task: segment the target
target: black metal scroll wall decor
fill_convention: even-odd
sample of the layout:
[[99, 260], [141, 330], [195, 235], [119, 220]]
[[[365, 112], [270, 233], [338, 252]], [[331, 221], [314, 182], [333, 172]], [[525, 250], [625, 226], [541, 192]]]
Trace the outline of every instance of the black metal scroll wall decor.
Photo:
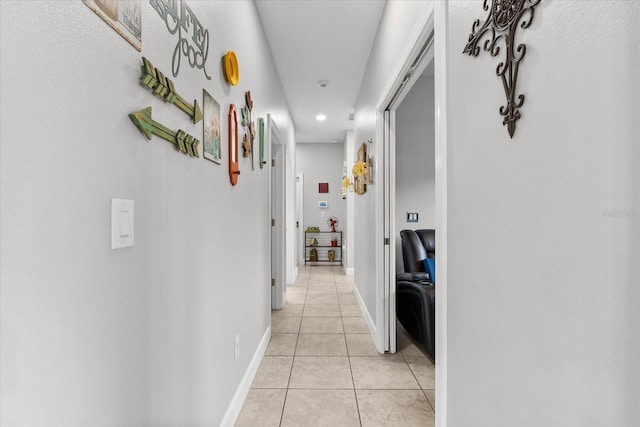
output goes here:
[[483, 9], [490, 12], [484, 23], [480, 27], [480, 19], [474, 20], [469, 40], [464, 49], [463, 53], [476, 56], [481, 52], [478, 44], [484, 36], [489, 35], [483, 45], [483, 49], [495, 57], [501, 52], [497, 41], [504, 40], [506, 47], [506, 60], [498, 64], [496, 71], [497, 76], [501, 77], [508, 104], [500, 107], [499, 112], [504, 117], [502, 125], [507, 125], [510, 137], [513, 138], [516, 126], [516, 121], [521, 118], [520, 109], [524, 102], [525, 98], [524, 94], [518, 94], [516, 103], [516, 90], [519, 66], [526, 53], [526, 45], [522, 44], [515, 45], [515, 34], [518, 27], [525, 29], [530, 26], [534, 16], [534, 10], [541, 0], [492, 0], [490, 7], [487, 0], [484, 0]]
[[209, 41], [209, 31], [205, 29], [184, 0], [150, 0], [151, 5], [165, 22], [168, 30], [172, 34], [178, 33], [179, 39], [174, 50], [172, 61], [172, 72], [174, 77], [178, 77], [182, 56], [186, 57], [191, 67], [194, 68], [202, 69], [207, 79], [212, 80], [205, 68], [208, 55]]

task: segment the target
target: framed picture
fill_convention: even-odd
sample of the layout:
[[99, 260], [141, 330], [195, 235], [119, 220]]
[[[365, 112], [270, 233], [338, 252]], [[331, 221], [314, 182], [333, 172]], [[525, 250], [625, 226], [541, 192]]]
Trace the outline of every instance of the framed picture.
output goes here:
[[221, 155], [220, 106], [216, 100], [205, 90], [203, 88], [203, 152], [204, 158], [212, 161], [218, 164], [221, 164]]
[[84, 3], [136, 49], [141, 52], [141, 39], [142, 35], [141, 18], [141, 0], [83, 0]]

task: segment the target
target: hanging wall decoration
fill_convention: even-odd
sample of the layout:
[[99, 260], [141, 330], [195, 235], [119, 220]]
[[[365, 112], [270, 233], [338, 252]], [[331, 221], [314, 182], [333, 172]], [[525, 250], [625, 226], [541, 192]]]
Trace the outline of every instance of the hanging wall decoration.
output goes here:
[[162, 73], [161, 71], [154, 67], [150, 61], [143, 57], [142, 60], [143, 62], [141, 70], [141, 83], [153, 91], [153, 93], [165, 101], [175, 105], [189, 116], [195, 124], [202, 120], [202, 113], [196, 99], [194, 99], [193, 105], [189, 104], [186, 100], [177, 93], [173, 82]]
[[212, 161], [218, 164], [221, 164], [221, 151], [220, 128], [220, 106], [216, 100], [205, 90], [203, 89], [204, 124], [203, 129], [203, 154], [204, 158]]
[[141, 0], [83, 0], [84, 4], [86, 5], [100, 17], [113, 29], [136, 49], [141, 52], [141, 39], [142, 35], [141, 22]]
[[504, 62], [500, 62], [496, 70], [497, 76], [501, 77], [507, 101], [506, 106], [500, 106], [499, 113], [504, 116], [503, 125], [507, 125], [509, 136], [513, 138], [517, 122], [521, 117], [519, 109], [523, 105], [525, 98], [524, 94], [518, 94], [516, 103], [516, 90], [519, 66], [526, 53], [526, 45], [522, 44], [515, 45], [515, 35], [518, 27], [525, 29], [530, 26], [534, 16], [534, 10], [541, 0], [492, 0], [491, 5], [488, 4], [489, 0], [484, 0], [483, 9], [490, 12], [481, 27], [479, 18], [474, 21], [469, 39], [462, 53], [477, 57], [480, 52], [478, 44], [484, 36], [488, 34], [488, 39], [484, 42], [483, 49], [495, 57], [500, 53], [499, 41], [504, 40], [506, 50]]
[[354, 189], [357, 195], [361, 195], [366, 193], [367, 186], [370, 182], [369, 177], [370, 169], [369, 162], [369, 158], [367, 155], [367, 147], [365, 143], [363, 143], [358, 151], [357, 161], [352, 168], [352, 173], [354, 177]]
[[128, 115], [133, 123], [138, 127], [148, 140], [151, 140], [153, 134], [170, 142], [175, 145], [178, 150], [183, 153], [195, 157], [199, 157], [198, 148], [200, 141], [182, 130], [174, 131], [160, 124], [152, 119], [152, 107], [147, 108]]
[[208, 80], [212, 80], [205, 67], [208, 55], [209, 43], [209, 32], [202, 25], [191, 9], [187, 4], [185, 0], [150, 0], [151, 5], [165, 22], [167, 28], [170, 34], [178, 34], [178, 41], [174, 49], [172, 60], [172, 69], [173, 77], [177, 77], [180, 69], [182, 57], [186, 57], [191, 68], [201, 69]]
[[263, 168], [266, 163], [264, 159], [264, 120], [261, 116], [258, 120], [259, 134], [259, 165], [261, 169]]
[[232, 86], [236, 86], [239, 81], [239, 68], [237, 58], [234, 52], [230, 50], [226, 52], [222, 59], [223, 65], [223, 69], [226, 81]]
[[237, 111], [235, 105], [231, 103], [228, 116], [228, 130], [229, 134], [228, 137], [229, 159], [229, 173], [231, 185], [236, 186], [240, 172], [238, 164], [238, 126]]

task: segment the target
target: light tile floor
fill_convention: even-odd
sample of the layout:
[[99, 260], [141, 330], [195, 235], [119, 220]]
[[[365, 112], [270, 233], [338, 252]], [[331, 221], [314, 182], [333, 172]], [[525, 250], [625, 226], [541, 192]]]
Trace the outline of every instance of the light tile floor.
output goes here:
[[435, 366], [398, 326], [398, 353], [383, 355], [377, 353], [353, 291], [353, 279], [342, 274], [339, 267], [300, 267], [296, 283], [287, 287], [287, 303], [284, 309], [272, 311], [272, 338], [236, 425], [242, 427], [298, 426], [303, 427], [321, 426], [340, 427], [356, 426], [369, 427], [378, 426], [427, 427], [435, 425], [434, 417], [435, 397], [434, 384]]

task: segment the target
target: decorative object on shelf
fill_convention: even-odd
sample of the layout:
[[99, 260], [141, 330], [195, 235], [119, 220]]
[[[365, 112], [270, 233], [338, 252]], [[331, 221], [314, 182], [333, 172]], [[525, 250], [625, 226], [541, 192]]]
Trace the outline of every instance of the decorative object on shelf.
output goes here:
[[490, 7], [487, 0], [484, 0], [483, 9], [490, 12], [481, 27], [479, 19], [475, 20], [472, 26], [472, 32], [462, 53], [478, 57], [481, 48], [478, 44], [484, 36], [488, 34], [488, 38], [483, 45], [483, 49], [494, 57], [500, 53], [500, 48], [497, 44], [499, 40], [504, 40], [506, 49], [505, 61], [499, 63], [495, 74], [501, 78], [507, 100], [507, 106], [500, 106], [499, 113], [504, 116], [503, 125], [507, 125], [509, 136], [513, 138], [517, 122], [521, 117], [519, 109], [523, 105], [525, 98], [524, 94], [517, 94], [518, 102], [515, 101], [519, 66], [526, 53], [526, 44], [515, 45], [515, 34], [518, 27], [525, 29], [529, 27], [534, 17], [534, 10], [541, 0], [492, 0]]
[[198, 104], [196, 99], [193, 105], [189, 104], [184, 98], [177, 93], [173, 82], [162, 73], [161, 71], [154, 67], [152, 63], [144, 57], [142, 57], [141, 75], [140, 80], [142, 84], [152, 90], [154, 94], [165, 101], [175, 105], [189, 116], [195, 124], [202, 120], [202, 113]]
[[363, 142], [360, 148], [359, 147], [357, 161], [352, 168], [352, 173], [354, 177], [354, 189], [357, 194], [361, 195], [365, 193], [367, 186], [370, 182], [370, 160], [367, 154], [367, 146]]
[[336, 232], [336, 230], [335, 228], [339, 222], [337, 218], [334, 216], [332, 216], [328, 218], [327, 223], [331, 228], [331, 232]]
[[231, 103], [228, 116], [228, 130], [229, 166], [229, 173], [231, 185], [236, 186], [240, 172], [238, 164], [238, 126], [237, 111], [235, 105]]
[[128, 115], [133, 123], [138, 127], [148, 140], [151, 140], [153, 134], [170, 142], [175, 145], [177, 149], [181, 152], [195, 157], [199, 157], [198, 148], [200, 141], [182, 130], [174, 131], [160, 124], [152, 119], [152, 107], [147, 108]]
[[338, 263], [342, 265], [342, 248], [339, 243], [342, 241], [342, 232], [338, 231], [334, 232], [328, 231], [312, 231], [306, 230], [305, 235], [305, 265], [310, 262], [315, 263]]
[[216, 163], [221, 165], [221, 149], [220, 126], [220, 106], [216, 100], [205, 90], [203, 88], [203, 103], [204, 115], [203, 138], [203, 157]]
[[261, 169], [263, 168], [266, 163], [264, 159], [264, 120], [261, 116], [258, 120], [259, 134], [259, 165]]
[[329, 184], [327, 183], [319, 183], [318, 186], [318, 192], [321, 193], [329, 193]]
[[309, 226], [306, 231], [309, 232], [320, 232], [320, 227], [316, 226]]
[[191, 68], [202, 69], [207, 80], [212, 80], [205, 68], [208, 55], [209, 43], [209, 32], [202, 25], [189, 6], [187, 5], [186, 0], [177, 1], [173, 0], [149, 0], [151, 5], [165, 22], [168, 31], [171, 35], [178, 33], [178, 41], [174, 49], [172, 60], [172, 69], [173, 77], [177, 77], [179, 72], [182, 56], [186, 57]]
[[223, 68], [226, 81], [232, 86], [236, 86], [239, 81], [239, 68], [237, 58], [235, 52], [231, 51], [227, 51], [223, 57]]
[[83, 0], [83, 3], [87, 6], [101, 18], [114, 30], [135, 48], [136, 50], [141, 51], [141, 39], [142, 35], [141, 22], [141, 0], [116, 1], [114, 0]]

